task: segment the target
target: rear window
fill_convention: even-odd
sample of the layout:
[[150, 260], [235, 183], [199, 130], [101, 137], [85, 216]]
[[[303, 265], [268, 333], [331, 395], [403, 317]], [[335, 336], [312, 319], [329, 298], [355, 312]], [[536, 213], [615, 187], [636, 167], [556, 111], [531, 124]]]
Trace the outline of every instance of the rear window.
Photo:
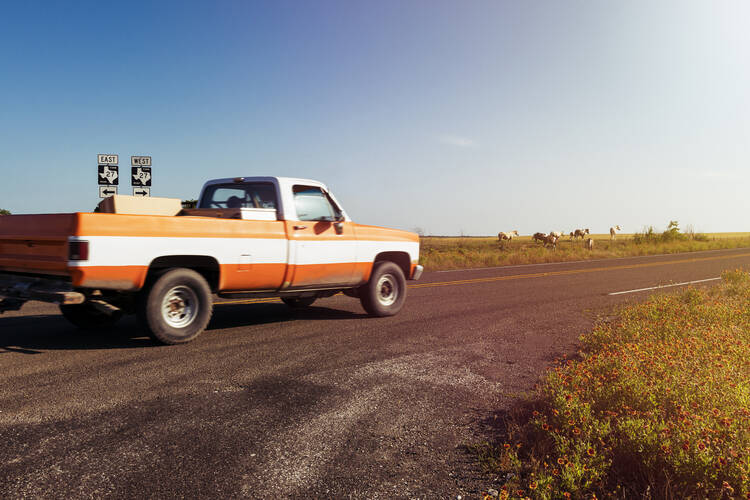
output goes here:
[[200, 208], [254, 208], [277, 209], [277, 200], [275, 186], [271, 183], [233, 183], [231, 184], [218, 184], [207, 187], [200, 202]]

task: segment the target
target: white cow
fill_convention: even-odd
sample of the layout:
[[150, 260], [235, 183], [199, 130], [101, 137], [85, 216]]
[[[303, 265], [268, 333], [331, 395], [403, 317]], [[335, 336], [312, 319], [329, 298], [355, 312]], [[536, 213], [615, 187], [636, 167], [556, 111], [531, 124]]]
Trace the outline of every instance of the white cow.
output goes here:
[[513, 230], [513, 231], [506, 232], [502, 232], [498, 233], [498, 241], [501, 242], [505, 240], [512, 241], [513, 237], [518, 237], [519, 235], [517, 230]]
[[614, 240], [617, 233], [617, 232], [621, 230], [620, 226], [618, 225], [614, 226], [616, 227], [610, 227], [610, 230], [611, 240]]

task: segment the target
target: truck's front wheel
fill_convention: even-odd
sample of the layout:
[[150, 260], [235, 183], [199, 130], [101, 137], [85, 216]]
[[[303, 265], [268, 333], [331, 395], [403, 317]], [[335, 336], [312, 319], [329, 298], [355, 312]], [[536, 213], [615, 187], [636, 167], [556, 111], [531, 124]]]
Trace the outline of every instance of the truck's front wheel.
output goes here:
[[370, 315], [382, 317], [395, 315], [402, 308], [406, 298], [406, 282], [403, 272], [399, 266], [392, 262], [383, 261], [375, 263], [369, 282], [361, 287], [359, 291], [360, 300], [363, 307]]
[[204, 277], [192, 270], [180, 268], [167, 271], [156, 280], [151, 287], [141, 292], [137, 313], [139, 321], [153, 339], [166, 344], [177, 344], [189, 342], [198, 336], [206, 327], [211, 317], [213, 304], [210, 289]]

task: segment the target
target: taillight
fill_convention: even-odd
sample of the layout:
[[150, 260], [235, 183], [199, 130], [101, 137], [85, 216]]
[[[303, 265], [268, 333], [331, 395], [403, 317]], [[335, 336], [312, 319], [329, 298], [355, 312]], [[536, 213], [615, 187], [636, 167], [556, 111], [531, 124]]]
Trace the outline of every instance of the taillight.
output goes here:
[[69, 241], [69, 261], [83, 261], [88, 260], [89, 256], [89, 241]]

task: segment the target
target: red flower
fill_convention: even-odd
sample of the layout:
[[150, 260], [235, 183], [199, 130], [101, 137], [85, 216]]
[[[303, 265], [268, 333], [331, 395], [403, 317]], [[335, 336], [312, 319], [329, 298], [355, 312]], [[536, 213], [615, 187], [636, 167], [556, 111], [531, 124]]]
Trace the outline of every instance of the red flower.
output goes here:
[[587, 455], [592, 456], [596, 455], [595, 454], [595, 450], [592, 448], [590, 446], [587, 450]]

